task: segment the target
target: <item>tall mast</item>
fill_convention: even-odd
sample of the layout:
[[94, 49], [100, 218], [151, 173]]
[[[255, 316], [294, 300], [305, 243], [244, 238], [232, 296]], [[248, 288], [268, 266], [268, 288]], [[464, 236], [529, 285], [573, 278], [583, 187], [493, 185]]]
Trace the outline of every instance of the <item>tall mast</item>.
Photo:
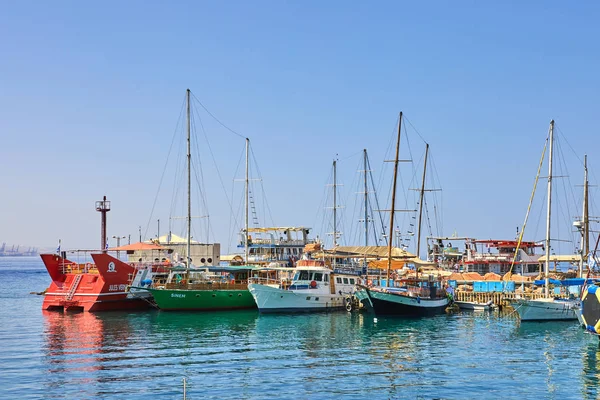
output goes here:
[[547, 218], [545, 252], [545, 266], [544, 271], [545, 287], [544, 291], [545, 297], [549, 297], [549, 276], [548, 278], [550, 261], [550, 250], [551, 212], [551, 201], [552, 187], [553, 155], [553, 138], [554, 120], [550, 120], [549, 137], [549, 160], [548, 164], [549, 168], [547, 190]]
[[[424, 200], [425, 184], [427, 163], [429, 144], [426, 143], [426, 149], [424, 163], [423, 171], [422, 182], [420, 193], [419, 211], [418, 228], [417, 244], [416, 253], [417, 257], [420, 257], [421, 232], [422, 220], [423, 202]], [[416, 268], [416, 273], [418, 278], [418, 268]]]
[[584, 196], [585, 207], [584, 205], [584, 211], [585, 245], [584, 250], [585, 248], [585, 255], [589, 254], [589, 203], [588, 199], [589, 193], [588, 172], [587, 165], [587, 154], [584, 158], [585, 170]]
[[400, 112], [399, 117], [396, 151], [394, 163], [394, 169], [393, 182], [390, 215], [389, 240], [388, 238], [388, 260], [386, 280], [386, 286], [390, 287], [389, 286], [390, 272], [392, 260], [392, 249], [394, 222], [395, 197], [396, 195], [397, 173], [399, 159], [399, 152], [401, 131], [402, 121], [402, 112]]
[[246, 138], [246, 143], [245, 178], [245, 261], [247, 266], [248, 264], [249, 250], [248, 246], [249, 228], [249, 216], [248, 218], [249, 210], [249, 138]]
[[336, 172], [337, 174], [336, 167], [336, 160], [334, 160], [333, 163], [333, 244], [334, 248], [337, 247], [337, 211], [337, 195]]
[[191, 255], [191, 141], [190, 134], [191, 136], [190, 119], [190, 89], [187, 89], [186, 95], [187, 101], [187, 124], [186, 122], [187, 128], [187, 204], [188, 202], [187, 229], [188, 233], [187, 238], [187, 259], [186, 266], [188, 275], [189, 274]]
[[582, 219], [580, 228], [581, 238], [580, 250], [581, 254], [579, 269], [579, 277], [583, 277], [583, 271], [584, 259], [589, 252], [589, 227], [588, 204], [588, 180], [587, 159], [587, 155], [584, 155], [584, 177], [583, 206]]
[[[368, 245], [368, 196], [367, 173], [367, 150], [365, 149], [363, 150], [364, 154], [364, 193], [364, 218], [365, 240], [365, 247], [369, 246]], [[366, 260], [366, 252], [365, 254], [364, 263], [365, 267], [367, 265]]]

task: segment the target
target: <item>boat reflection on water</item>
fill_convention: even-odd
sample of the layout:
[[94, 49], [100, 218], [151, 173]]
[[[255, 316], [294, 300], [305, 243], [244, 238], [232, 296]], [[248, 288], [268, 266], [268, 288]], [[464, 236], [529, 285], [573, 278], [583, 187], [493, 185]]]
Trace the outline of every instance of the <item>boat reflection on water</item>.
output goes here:
[[582, 398], [598, 399], [600, 395], [599, 384], [600, 386], [600, 348], [597, 336], [589, 334], [584, 337], [590, 341], [584, 349], [583, 358], [582, 383], [583, 383], [582, 392]]
[[125, 358], [131, 330], [127, 318], [123, 318], [125, 313], [113, 313], [104, 317], [94, 313], [64, 313], [48, 311], [43, 311], [45, 344], [44, 351], [49, 383], [49, 390], [63, 387], [78, 388], [76, 393], [70, 393], [78, 398], [85, 398], [98, 396], [98, 387], [103, 381], [103, 371], [110, 369], [112, 365]]
[[[103, 337], [103, 323], [96, 314], [90, 313], [60, 313], [43, 311], [45, 327], [44, 332], [47, 343], [46, 354], [50, 359], [50, 364], [58, 366], [62, 364], [73, 364], [73, 359], [67, 360], [64, 356], [68, 355], [73, 356], [80, 356], [94, 354], [98, 353], [102, 345]], [[94, 363], [90, 368], [97, 369], [99, 365]], [[78, 361], [83, 362], [85, 358], [79, 357]], [[49, 372], [56, 372], [51, 369]]]

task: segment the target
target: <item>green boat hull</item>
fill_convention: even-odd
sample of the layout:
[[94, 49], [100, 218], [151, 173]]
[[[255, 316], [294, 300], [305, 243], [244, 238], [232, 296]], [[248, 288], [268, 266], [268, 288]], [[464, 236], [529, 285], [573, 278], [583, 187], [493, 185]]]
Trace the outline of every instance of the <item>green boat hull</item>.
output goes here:
[[156, 305], [162, 310], [185, 310], [208, 311], [228, 310], [257, 309], [256, 304], [250, 292], [246, 289], [226, 289], [204, 290], [182, 289], [146, 289], [152, 293]]

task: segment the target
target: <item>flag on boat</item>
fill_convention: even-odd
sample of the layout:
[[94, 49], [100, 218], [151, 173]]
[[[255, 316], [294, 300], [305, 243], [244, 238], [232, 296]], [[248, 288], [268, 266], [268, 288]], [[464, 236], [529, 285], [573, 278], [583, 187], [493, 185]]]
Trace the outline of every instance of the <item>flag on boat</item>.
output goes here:
[[60, 254], [61, 248], [61, 242], [59, 239], [58, 245], [56, 251], [57, 254]]
[[593, 253], [590, 252], [588, 255], [588, 267], [591, 269], [596, 269], [598, 268], [598, 264], [596, 259]]

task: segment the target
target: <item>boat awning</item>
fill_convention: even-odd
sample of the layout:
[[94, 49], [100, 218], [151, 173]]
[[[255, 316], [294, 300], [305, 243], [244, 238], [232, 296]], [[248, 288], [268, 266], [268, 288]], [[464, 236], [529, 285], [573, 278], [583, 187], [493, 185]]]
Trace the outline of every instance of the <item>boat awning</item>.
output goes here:
[[248, 233], [262, 233], [280, 231], [286, 231], [295, 232], [307, 230], [310, 230], [310, 228], [302, 227], [252, 227], [248, 228]]
[[[565, 262], [576, 263], [580, 262], [582, 256], [575, 254], [572, 255], [550, 255], [550, 262]], [[544, 263], [546, 259], [545, 255], [538, 258], [538, 262], [540, 263]]]
[[239, 255], [224, 255], [220, 257], [220, 260], [224, 262], [243, 262], [243, 257]]
[[[251, 265], [244, 265], [242, 266], [211, 266], [207, 267], [208, 271], [213, 272], [235, 272], [246, 271], [257, 270], [261, 269], [260, 267]], [[198, 268], [202, 268], [200, 267], [195, 267]]]
[[[387, 246], [339, 246], [327, 252], [339, 254], [354, 255], [358, 257], [381, 258], [388, 258], [388, 250]], [[393, 247], [391, 250], [392, 258], [416, 258], [416, 255], [412, 254], [401, 248]]]
[[110, 251], [137, 251], [158, 250], [167, 250], [167, 249], [157, 244], [153, 243], [137, 242], [139, 243], [135, 243], [107, 249]]
[[[586, 279], [582, 278], [572, 278], [561, 280], [550, 278], [549, 283], [554, 285], [571, 286], [579, 286], [583, 285], [586, 281]], [[535, 280], [534, 283], [536, 285], [545, 285], [545, 280], [541, 280]], [[596, 279], [587, 279], [588, 284], [593, 284], [598, 280]]]

